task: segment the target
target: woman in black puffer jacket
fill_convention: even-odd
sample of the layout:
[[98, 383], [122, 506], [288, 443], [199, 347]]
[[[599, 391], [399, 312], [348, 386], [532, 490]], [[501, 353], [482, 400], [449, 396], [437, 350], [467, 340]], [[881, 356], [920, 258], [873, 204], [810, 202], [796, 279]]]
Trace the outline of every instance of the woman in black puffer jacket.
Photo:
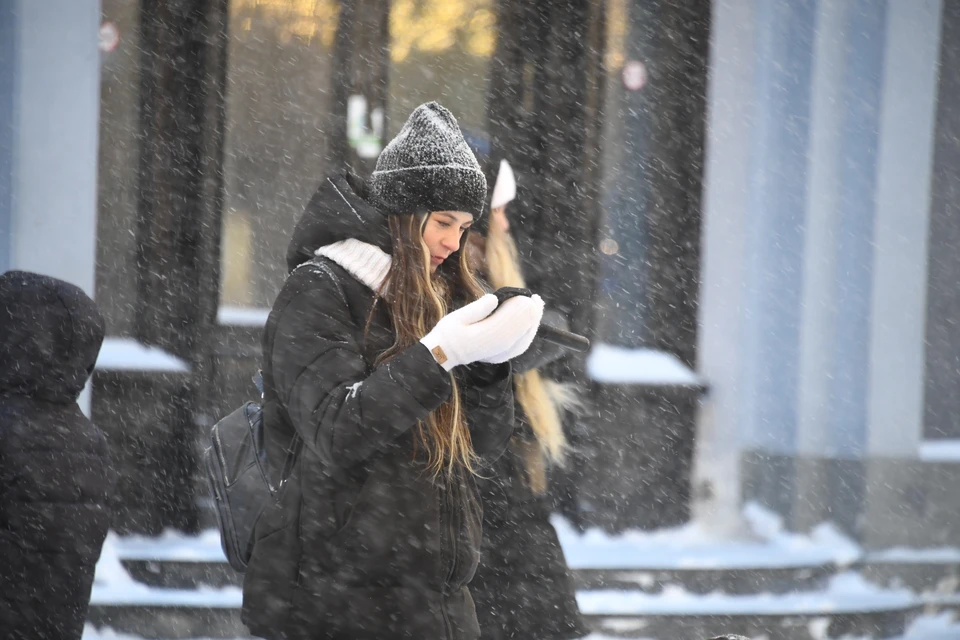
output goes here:
[[244, 583], [243, 619], [254, 634], [271, 639], [428, 639], [473, 640], [480, 635], [468, 586], [478, 564], [482, 517], [474, 476], [485, 458], [500, 455], [513, 429], [513, 400], [509, 360], [526, 350], [538, 328], [544, 303], [536, 296], [513, 298], [498, 307], [496, 297], [481, 293], [459, 249], [464, 233], [484, 209], [485, 181], [451, 114], [433, 102], [417, 108], [394, 141], [382, 152], [368, 186], [351, 176], [326, 179], [297, 225], [288, 254], [289, 276], [271, 312], [264, 334], [264, 412], [269, 448], [280, 453], [298, 433], [305, 445], [279, 502], [262, 516]]

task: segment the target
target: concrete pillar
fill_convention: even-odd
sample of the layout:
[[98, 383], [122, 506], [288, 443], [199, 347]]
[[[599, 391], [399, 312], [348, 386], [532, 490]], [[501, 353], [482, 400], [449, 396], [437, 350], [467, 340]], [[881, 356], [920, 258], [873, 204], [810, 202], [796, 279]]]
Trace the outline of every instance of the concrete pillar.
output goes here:
[[826, 519], [837, 521], [850, 532], [855, 532], [863, 498], [863, 461], [866, 451], [867, 399], [872, 278], [874, 255], [873, 233], [877, 183], [879, 128], [882, 98], [887, 3], [883, 1], [857, 0], [844, 3], [819, 3], [813, 94], [812, 132], [808, 163], [808, 199], [801, 331], [800, 383], [795, 496], [790, 522], [795, 528], [806, 529]]
[[[100, 0], [9, 0], [0, 7], [0, 187], [0, 269], [19, 269], [39, 272], [68, 281], [94, 296], [96, 263], [96, 221], [100, 56], [97, 44], [100, 21]], [[80, 404], [89, 412], [89, 394], [85, 392]]]
[[753, 53], [758, 30], [756, 4], [734, 0], [719, 0], [713, 4], [705, 168], [698, 343], [698, 367], [701, 378], [709, 382], [709, 393], [701, 400], [696, 441], [694, 480], [696, 502], [694, 506], [697, 519], [709, 521], [712, 533], [732, 537], [740, 531], [740, 461], [743, 425], [746, 419], [746, 344], [748, 337], [744, 325], [748, 264], [747, 253], [750, 219], [748, 211], [750, 140], [753, 134], [754, 84], [757, 61]]
[[877, 165], [877, 193], [873, 240], [874, 250], [869, 353], [865, 482], [866, 486], [862, 541], [869, 546], [884, 546], [923, 539], [923, 503], [916, 501], [922, 481], [922, 469], [916, 460], [923, 432], [928, 235], [940, 40], [941, 0], [889, 0], [879, 147]]
[[960, 3], [947, 2], [943, 5], [940, 67], [930, 222], [927, 302], [925, 414], [925, 437], [930, 440], [960, 438], [960, 357], [960, 288], [956, 285], [960, 277], [960, 212], [960, 184], [957, 179], [960, 169], [960, 110], [956, 107], [960, 99], [960, 75], [956, 71], [960, 62]]
[[0, 272], [6, 271], [9, 267], [11, 244], [10, 230], [13, 211], [13, 172], [15, 129], [15, 97], [17, 61], [17, 41], [16, 16], [13, 3], [2, 3], [0, 7]]
[[838, 241], [835, 225], [835, 215], [839, 208], [839, 165], [842, 161], [841, 142], [845, 112], [839, 107], [845, 98], [844, 92], [847, 4], [837, 2], [827, 2], [820, 5], [817, 24], [816, 51], [812, 87], [811, 117], [813, 121], [807, 175], [808, 200], [805, 235], [808, 247], [816, 247], [805, 256], [803, 268], [804, 289], [808, 304], [803, 307], [800, 321], [803, 328], [803, 345], [800, 356], [798, 454], [815, 457], [822, 455], [829, 449], [828, 419], [830, 390], [830, 380], [826, 374], [830, 366], [833, 341], [830, 329], [836, 321], [837, 310], [828, 302], [834, 290], [837, 266]]
[[[715, 4], [703, 252], [699, 374], [710, 387], [700, 412], [697, 463], [701, 511], [721, 533], [737, 530], [737, 480], [744, 500], [755, 500], [787, 516], [789, 525], [800, 530], [824, 520], [836, 521], [871, 545], [912, 539], [923, 525], [912, 503], [924, 501], [914, 462], [924, 422], [924, 334], [927, 293], [947, 298], [927, 283], [927, 234], [937, 77], [941, 0], [852, 0], [848, 2], [743, 2], [720, 0]], [[939, 157], [957, 159], [956, 128], [947, 127]], [[951, 231], [929, 242], [955, 247], [957, 234]], [[955, 192], [944, 188], [943, 210], [954, 211]]]
[[745, 497], [787, 514], [790, 510], [796, 449], [799, 341], [806, 190], [805, 176], [810, 129], [810, 88], [817, 3], [791, 0], [758, 3], [756, 48], [755, 104], [750, 121], [755, 133], [742, 143], [749, 146], [748, 219], [745, 229], [747, 264], [745, 272], [746, 290], [741, 316], [744, 345], [743, 430], [746, 454], [743, 463]]
[[99, 0], [14, 0], [13, 6], [16, 53], [14, 57], [14, 120], [12, 202], [10, 218], [12, 237], [9, 267], [39, 272], [72, 282], [93, 296], [95, 275], [97, 135], [98, 130], [100, 55], [98, 48]]

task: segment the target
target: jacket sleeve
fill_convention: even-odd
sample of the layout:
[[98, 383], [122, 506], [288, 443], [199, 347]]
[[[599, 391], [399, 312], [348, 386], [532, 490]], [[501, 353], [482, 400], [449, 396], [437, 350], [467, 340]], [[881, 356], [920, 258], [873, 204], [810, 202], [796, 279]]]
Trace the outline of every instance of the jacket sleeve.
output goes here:
[[375, 369], [365, 360], [356, 341], [357, 328], [340, 288], [331, 276], [312, 276], [317, 284], [296, 295], [281, 312], [273, 344], [271, 365], [277, 394], [304, 443], [329, 464], [346, 468], [365, 460], [401, 436], [449, 398], [452, 387], [449, 375], [436, 362], [427, 348], [418, 343]]
[[[522, 373], [534, 369], [538, 369], [566, 355], [568, 351], [562, 346], [544, 340], [539, 331], [527, 351], [511, 361], [514, 373]], [[545, 310], [541, 324], [555, 328], [566, 330], [568, 326], [567, 318], [560, 312], [555, 310]]]
[[514, 404], [513, 381], [510, 363], [493, 365], [478, 362], [460, 367], [458, 377], [472, 443], [475, 453], [488, 461], [499, 457], [506, 448], [514, 429]]

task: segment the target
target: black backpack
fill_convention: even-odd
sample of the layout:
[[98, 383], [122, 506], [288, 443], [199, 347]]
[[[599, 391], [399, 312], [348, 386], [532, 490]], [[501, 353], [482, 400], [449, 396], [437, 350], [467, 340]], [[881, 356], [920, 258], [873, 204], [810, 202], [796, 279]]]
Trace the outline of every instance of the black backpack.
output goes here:
[[[223, 550], [231, 567], [241, 573], [245, 571], [253, 550], [255, 525], [266, 507], [279, 500], [281, 490], [292, 472], [303, 444], [284, 408], [279, 406], [280, 419], [287, 423], [293, 435], [290, 444], [284, 452], [285, 459], [270, 460], [264, 442], [265, 438], [262, 406], [265, 396], [265, 388], [273, 389], [272, 364], [269, 360], [279, 314], [271, 313], [264, 330], [264, 368], [253, 379], [259, 391], [261, 403], [249, 401], [219, 421], [211, 430], [211, 445], [204, 454], [204, 462], [215, 503]], [[297, 290], [284, 287], [274, 304], [275, 309], [283, 309]], [[311, 259], [295, 269], [312, 268], [334, 277], [327, 264]]]
[[[262, 406], [258, 402], [249, 401], [219, 421], [211, 430], [211, 446], [205, 450], [204, 461], [214, 501], [223, 550], [231, 567], [241, 573], [245, 571], [253, 549], [255, 524], [267, 506], [279, 499], [279, 493], [290, 475], [302, 445], [299, 435], [295, 435], [284, 460], [270, 460], [264, 445], [264, 428]], [[258, 374], [255, 381], [263, 397], [262, 377]]]

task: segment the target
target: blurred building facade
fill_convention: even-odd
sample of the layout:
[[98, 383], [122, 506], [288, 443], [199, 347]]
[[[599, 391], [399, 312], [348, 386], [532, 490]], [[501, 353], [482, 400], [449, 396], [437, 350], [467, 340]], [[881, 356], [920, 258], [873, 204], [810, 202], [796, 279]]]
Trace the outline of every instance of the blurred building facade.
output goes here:
[[700, 413], [698, 473], [705, 512], [716, 515], [718, 526], [732, 526], [741, 500], [756, 500], [785, 515], [792, 528], [806, 529], [824, 520], [834, 521], [869, 546], [957, 544], [960, 539], [957, 444], [960, 440], [960, 288], [958, 173], [960, 169], [960, 84], [955, 70], [960, 57], [960, 5], [950, 0], [904, 0], [829, 2], [719, 0], [715, 3], [704, 219], [699, 368], [711, 387]]
[[[335, 103], [343, 52], [336, 48], [342, 2], [267, 0], [169, 0], [155, 4], [138, 0], [82, 0], [57, 3], [9, 2], [0, 9], [0, 235], [0, 268], [32, 269], [73, 281], [95, 297], [107, 320], [108, 336], [93, 382], [92, 418], [109, 434], [123, 470], [120, 531], [158, 532], [167, 525], [190, 530], [202, 525], [204, 482], [193, 475], [205, 432], [218, 415], [253, 395], [251, 377], [259, 366], [260, 334], [267, 312], [286, 275], [284, 256], [292, 227], [325, 172], [335, 169], [330, 132], [341, 127]], [[355, 160], [370, 162], [414, 106], [436, 98], [455, 111], [466, 134], [483, 149], [487, 68], [495, 36], [492, 0], [430, 1], [360, 0], [349, 4], [356, 25], [346, 37], [359, 94], [348, 96], [348, 140]], [[377, 48], [389, 52], [390, 100], [378, 114], [375, 95], [363, 94], [363, 73]], [[115, 43], [98, 40], [100, 25], [119, 36]], [[389, 26], [392, 39], [376, 32]]]
[[[960, 171], [960, 80], [960, 8], [954, 0], [717, 0], [713, 3], [708, 129], [696, 370], [710, 391], [700, 405], [695, 489], [703, 514], [733, 533], [742, 501], [757, 500], [784, 514], [798, 530], [832, 519], [871, 546], [960, 544], [956, 442], [960, 442], [960, 210], [956, 176]], [[164, 525], [197, 526], [199, 515], [189, 516], [196, 479], [171, 476], [170, 469], [195, 467], [196, 439], [214, 418], [251, 395], [265, 313], [284, 278], [283, 256], [291, 228], [329, 162], [328, 140], [339, 2], [262, 0], [144, 3], [134, 0], [18, 0], [0, 5], [0, 268], [29, 268], [73, 281], [95, 296], [107, 317], [110, 339], [94, 380], [93, 415], [124, 450], [129, 529], [155, 532]], [[353, 147], [381, 144], [417, 103], [437, 98], [456, 112], [469, 136], [485, 138], [484, 99], [494, 35], [494, 0], [397, 0], [391, 4], [390, 89], [385, 112], [375, 116], [373, 95], [354, 103]], [[621, 216], [618, 261], [642, 274], [642, 209]], [[608, 72], [617, 79], [624, 63], [625, 1], [610, 3]], [[177, 32], [176, 52], [203, 52], [199, 66], [171, 68], [158, 27]], [[613, 115], [607, 124], [609, 174], [632, 170], [615, 152], [625, 128]], [[96, 31], [104, 20], [116, 26], [120, 43], [100, 51]], [[623, 87], [611, 81], [608, 98], [617, 99]], [[192, 167], [196, 182], [183, 182], [184, 167]], [[189, 318], [188, 332], [170, 319]], [[160, 484], [158, 499], [143, 491]]]

